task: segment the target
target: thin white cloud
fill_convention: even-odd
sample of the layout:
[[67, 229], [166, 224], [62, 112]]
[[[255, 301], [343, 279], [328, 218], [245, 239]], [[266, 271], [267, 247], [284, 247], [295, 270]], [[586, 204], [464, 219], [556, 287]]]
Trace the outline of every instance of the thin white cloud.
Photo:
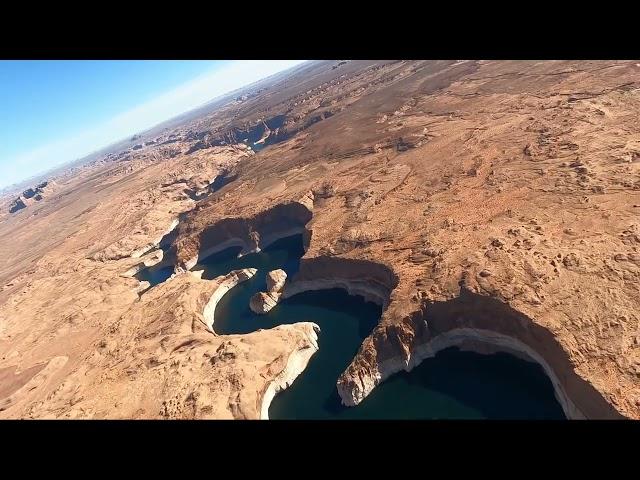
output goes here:
[[155, 125], [199, 106], [219, 96], [301, 63], [303, 61], [258, 60], [260, 61], [235, 61], [199, 76], [147, 102], [119, 114], [108, 121], [80, 132], [72, 137], [43, 145], [19, 155], [10, 161], [0, 165], [0, 188], [9, 185], [86, 155], [133, 134], [150, 128]]

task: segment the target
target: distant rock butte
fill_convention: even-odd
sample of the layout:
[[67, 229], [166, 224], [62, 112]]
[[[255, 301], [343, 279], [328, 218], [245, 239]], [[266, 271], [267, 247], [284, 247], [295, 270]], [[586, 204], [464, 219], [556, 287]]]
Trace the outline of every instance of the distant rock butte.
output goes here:
[[53, 186], [53, 182], [45, 181], [33, 187], [26, 189], [19, 197], [12, 201], [9, 207], [9, 213], [15, 213], [36, 202], [43, 200], [45, 193], [49, 192]]

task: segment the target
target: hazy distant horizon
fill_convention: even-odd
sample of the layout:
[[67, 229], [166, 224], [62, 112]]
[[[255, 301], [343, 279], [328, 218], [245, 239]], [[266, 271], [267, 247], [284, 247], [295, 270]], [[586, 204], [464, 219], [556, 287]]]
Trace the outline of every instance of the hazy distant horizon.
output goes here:
[[202, 106], [216, 98], [304, 62], [299, 60], [272, 60], [244, 61], [0, 61], [0, 104], [6, 113], [0, 121], [0, 191], [6, 189], [96, 153], [133, 135], [139, 134], [175, 117]]

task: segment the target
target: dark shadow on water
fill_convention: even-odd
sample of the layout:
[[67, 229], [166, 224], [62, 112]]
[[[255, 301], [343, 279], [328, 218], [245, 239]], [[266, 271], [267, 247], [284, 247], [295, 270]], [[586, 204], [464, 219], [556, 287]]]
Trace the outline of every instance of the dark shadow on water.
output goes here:
[[427, 359], [410, 372], [402, 371], [382, 383], [356, 408], [345, 414], [344, 418], [359, 418], [486, 419], [565, 419], [564, 412], [555, 398], [551, 382], [539, 365], [502, 353], [483, 355], [471, 352], [463, 352], [453, 346], [440, 352], [433, 358]]
[[253, 294], [266, 289], [265, 275], [272, 269], [283, 268], [291, 279], [299, 269], [299, 261], [304, 252], [301, 234], [280, 240], [261, 252], [237, 258], [240, 247], [230, 248], [202, 260], [193, 270], [204, 270], [203, 278], [211, 279], [235, 269], [255, 267], [259, 270], [253, 278], [237, 286], [221, 299], [216, 309], [214, 329], [218, 334], [242, 334], [286, 324], [308, 321], [318, 324], [321, 330], [318, 340], [320, 348], [311, 359], [306, 369], [289, 388], [276, 395], [268, 412], [271, 419], [386, 419], [491, 418], [499, 419], [564, 418], [563, 412], [554, 396], [551, 383], [540, 366], [506, 354], [481, 355], [450, 348], [425, 361], [411, 372], [400, 372], [381, 384], [356, 408], [342, 406], [336, 388], [336, 381], [354, 357], [363, 340], [373, 329], [381, 316], [381, 307], [358, 296], [351, 296], [341, 289], [304, 292], [284, 300], [266, 315], [255, 315], [249, 308], [249, 300]]
[[[324, 410], [333, 418], [338, 416], [347, 409], [342, 403], [339, 395], [337, 389], [333, 389], [332, 393], [327, 397], [323, 405]], [[274, 416], [270, 418], [276, 419]]]
[[148, 281], [151, 287], [163, 282], [169, 278], [170, 278], [174, 270], [172, 265], [166, 266], [161, 266], [159, 265], [146, 268], [137, 273], [135, 277], [140, 281]]
[[[165, 261], [161, 261], [159, 264], [144, 268], [138, 272], [135, 276], [139, 281], [148, 281], [151, 288], [165, 281], [170, 278], [174, 271], [174, 265]], [[157, 248], [163, 251], [163, 260], [167, 259], [169, 250], [173, 242], [177, 237], [178, 229], [177, 227], [163, 236], [158, 244]], [[184, 220], [188, 212], [183, 212], [178, 217], [178, 223]]]
[[226, 171], [216, 176], [213, 182], [209, 185], [208, 194], [214, 193], [216, 192], [226, 185], [234, 181], [237, 177], [237, 175], [231, 175]]

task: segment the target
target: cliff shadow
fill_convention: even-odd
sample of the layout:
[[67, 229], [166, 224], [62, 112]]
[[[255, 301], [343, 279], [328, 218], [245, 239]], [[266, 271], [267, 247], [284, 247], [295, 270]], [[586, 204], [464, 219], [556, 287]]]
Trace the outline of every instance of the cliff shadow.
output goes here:
[[[424, 310], [423, 320], [426, 321], [428, 341], [438, 351], [451, 346], [460, 346], [469, 350], [490, 353], [482, 344], [491, 346], [496, 352], [505, 351], [541, 365], [551, 379], [563, 391], [555, 393], [565, 396], [579, 412], [566, 412], [570, 418], [581, 414], [588, 419], [619, 419], [624, 418], [590, 383], [578, 375], [568, 355], [551, 331], [510, 306], [496, 299], [481, 295], [462, 288], [459, 296], [451, 300], [430, 303]], [[450, 337], [438, 346], [438, 339], [443, 336]], [[517, 343], [510, 344], [508, 339], [514, 339]], [[491, 336], [492, 332], [500, 336]], [[456, 332], [460, 333], [456, 338]]]

